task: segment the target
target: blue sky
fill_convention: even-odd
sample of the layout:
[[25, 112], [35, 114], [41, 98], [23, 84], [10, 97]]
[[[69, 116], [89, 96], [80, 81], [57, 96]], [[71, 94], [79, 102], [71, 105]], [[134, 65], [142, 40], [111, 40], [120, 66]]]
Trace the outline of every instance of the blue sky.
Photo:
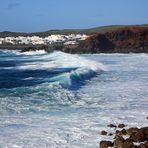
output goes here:
[[111, 25], [120, 24], [143, 24], [148, 23], [148, 0], [0, 0], [0, 31], [15, 31], [26, 32], [45, 31], [50, 29], [85, 28], [89, 28], [99, 26]]

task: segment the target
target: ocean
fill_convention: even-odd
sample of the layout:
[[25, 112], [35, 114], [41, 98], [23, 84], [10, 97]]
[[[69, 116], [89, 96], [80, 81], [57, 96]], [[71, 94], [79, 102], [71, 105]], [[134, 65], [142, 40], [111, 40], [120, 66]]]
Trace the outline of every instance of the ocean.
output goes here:
[[102, 130], [106, 130], [113, 132], [115, 132], [106, 125], [113, 123], [114, 124], [125, 123], [128, 127], [135, 126], [147, 126], [148, 120], [146, 118], [148, 115], [148, 54], [89, 54], [73, 55], [57, 51], [51, 53], [47, 53], [43, 51], [29, 52], [22, 53], [18, 51], [0, 50], [0, 147], [3, 148], [98, 148], [100, 140], [112, 139], [113, 137], [99, 135]]

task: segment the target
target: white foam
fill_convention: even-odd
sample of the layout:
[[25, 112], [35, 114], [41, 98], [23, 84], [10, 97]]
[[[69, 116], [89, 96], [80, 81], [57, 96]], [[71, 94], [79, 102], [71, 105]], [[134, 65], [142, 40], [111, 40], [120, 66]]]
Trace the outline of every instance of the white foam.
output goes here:
[[46, 54], [46, 51], [44, 50], [38, 50], [34, 51], [29, 51], [20, 53], [20, 52], [17, 54], [24, 55], [39, 55]]
[[[37, 62], [32, 62], [29, 64], [27, 63], [23, 65], [17, 67], [15, 68], [22, 69], [42, 69], [59, 68], [85, 68], [90, 69], [94, 71], [101, 70], [107, 70], [106, 66], [98, 62], [93, 61], [77, 55], [73, 55], [61, 52], [54, 52], [50, 54], [46, 54], [47, 53], [46, 52], [41, 50], [42, 51], [40, 51], [27, 52], [21, 54], [30, 55], [40, 55], [40, 54], [43, 56], [39, 57], [34, 57], [43, 61]], [[46, 55], [42, 55], [43, 54], [44, 54]]]

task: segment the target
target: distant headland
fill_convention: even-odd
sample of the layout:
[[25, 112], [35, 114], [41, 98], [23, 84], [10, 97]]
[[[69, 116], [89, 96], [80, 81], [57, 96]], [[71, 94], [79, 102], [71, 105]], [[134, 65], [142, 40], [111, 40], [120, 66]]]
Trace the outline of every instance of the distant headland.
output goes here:
[[70, 53], [127, 53], [131, 52], [136, 53], [148, 53], [148, 24], [144, 24], [146, 25], [118, 25], [99, 27], [88, 29], [75, 29], [55, 30], [51, 30], [43, 32], [27, 33], [15, 32], [3, 31], [5, 32], [0, 32], [0, 49], [22, 49], [22, 51], [39, 50], [45, 50], [49, 52], [55, 50], [59, 50]]

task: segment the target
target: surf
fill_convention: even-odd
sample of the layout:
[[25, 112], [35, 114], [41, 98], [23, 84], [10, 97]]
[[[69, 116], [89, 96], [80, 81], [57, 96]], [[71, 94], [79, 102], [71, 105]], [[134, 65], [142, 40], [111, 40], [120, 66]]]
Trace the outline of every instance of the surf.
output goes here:
[[[10, 75], [12, 79], [16, 78], [18, 80], [12, 83], [23, 82], [20, 84], [29, 85], [33, 85], [43, 83], [47, 83], [47, 82], [54, 85], [59, 85], [63, 87], [63, 88], [72, 89], [78, 89], [82, 84], [83, 86], [84, 82], [97, 74], [101, 73], [101, 72], [106, 70], [106, 67], [102, 64], [77, 55], [73, 55], [57, 51], [54, 52], [49, 54], [43, 51], [37, 51], [20, 53], [19, 51], [5, 51], [5, 54], [8, 54], [8, 57], [3, 58], [3, 62], [1, 62], [0, 69], [2, 69], [6, 72], [8, 76]], [[9, 66], [2, 66], [4, 65], [8, 64], [7, 65]], [[19, 85], [15, 85], [15, 86], [20, 87]], [[5, 74], [4, 72], [2, 73]]]

